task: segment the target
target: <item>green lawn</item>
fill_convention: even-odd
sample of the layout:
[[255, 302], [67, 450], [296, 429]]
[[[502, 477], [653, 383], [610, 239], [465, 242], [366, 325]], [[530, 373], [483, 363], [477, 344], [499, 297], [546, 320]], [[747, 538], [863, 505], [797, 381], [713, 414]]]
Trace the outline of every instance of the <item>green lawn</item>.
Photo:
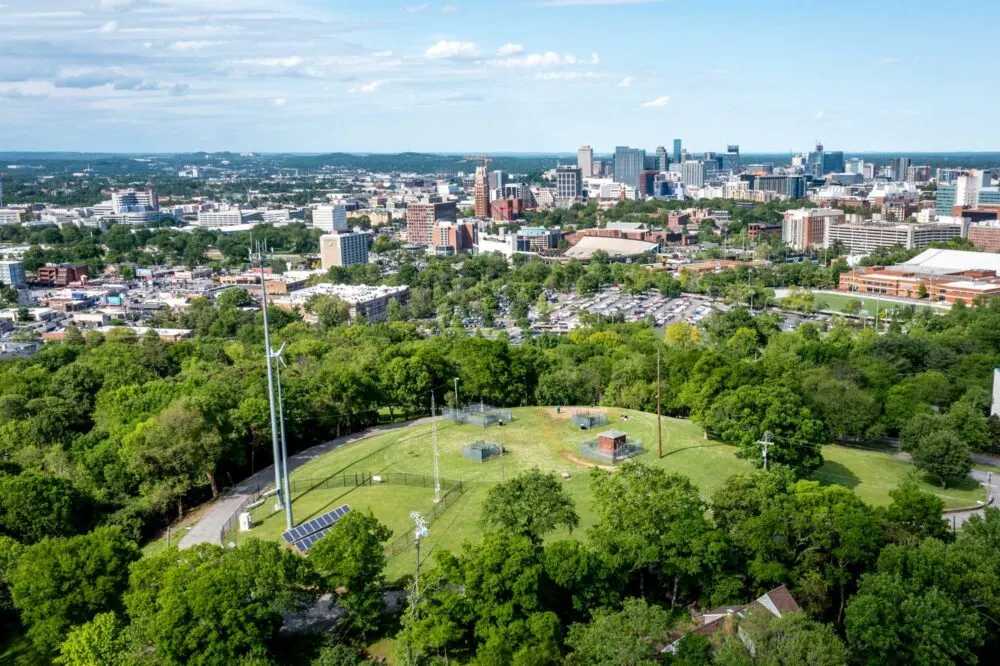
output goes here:
[[[576, 503], [582, 524], [573, 536], [581, 536], [594, 521], [594, 510], [589, 491], [588, 470], [564, 456], [577, 453], [578, 445], [596, 434], [580, 431], [569, 422], [570, 409], [558, 414], [551, 408], [521, 408], [514, 410], [515, 422], [502, 428], [458, 425], [441, 418], [437, 431], [441, 477], [462, 480], [467, 491], [431, 526], [424, 553], [438, 547], [457, 550], [464, 540], [478, 536], [477, 516], [488, 487], [531, 468], [571, 475], [562, 483]], [[415, 510], [426, 513], [433, 505], [433, 488], [389, 485], [309, 490], [310, 482], [344, 474], [402, 472], [432, 475], [433, 461], [430, 424], [397, 430], [352, 444], [307, 463], [291, 474], [299, 489], [293, 496], [296, 524], [347, 502], [354, 510], [370, 510], [397, 535], [413, 527], [408, 512]], [[607, 408], [611, 421], [606, 428], [622, 429], [645, 444], [646, 452], [638, 457], [643, 462], [687, 475], [707, 497], [733, 473], [751, 468], [749, 463], [735, 457], [735, 447], [703, 439], [700, 427], [689, 421], [664, 418], [664, 459], [656, 459], [656, 415]], [[815, 475], [818, 480], [850, 486], [866, 501], [876, 505], [889, 503], [888, 492], [914, 467], [887, 454], [827, 445], [823, 451], [827, 462]], [[248, 535], [234, 533], [231, 538], [237, 541], [248, 537], [278, 539], [285, 526], [284, 514], [273, 511], [273, 499], [253, 512], [257, 527]], [[504, 441], [506, 451], [502, 462], [496, 458], [480, 465], [461, 456], [464, 444], [481, 437]], [[969, 506], [982, 497], [981, 489], [975, 485], [943, 491], [921, 481], [925, 490], [941, 495], [948, 506]], [[390, 579], [413, 569], [410, 555], [392, 558], [388, 572]], [[618, 418], [623, 412], [631, 417], [626, 423]]]
[[[826, 304], [825, 309], [843, 312], [847, 304], [852, 301], [861, 301], [861, 306], [863, 310], [867, 310], [870, 316], [874, 316], [877, 307], [883, 310], [891, 310], [894, 308], [904, 307], [902, 303], [894, 301], [882, 300], [871, 297], [866, 297], [846, 295], [834, 295], [823, 293], [815, 293], [816, 300]], [[917, 307], [928, 309], [934, 312], [939, 312], [940, 308], [932, 307], [928, 304]]]

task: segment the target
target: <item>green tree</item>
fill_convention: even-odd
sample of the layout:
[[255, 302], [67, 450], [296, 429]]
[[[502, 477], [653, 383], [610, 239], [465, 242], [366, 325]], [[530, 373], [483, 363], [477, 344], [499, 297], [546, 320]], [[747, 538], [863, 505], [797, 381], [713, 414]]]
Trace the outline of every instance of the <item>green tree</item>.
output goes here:
[[237, 548], [231, 549], [205, 544], [181, 551], [171, 550], [137, 563], [132, 567], [125, 603], [139, 642], [152, 651], [158, 662], [169, 665], [240, 664], [242, 659], [265, 659], [271, 657], [286, 614], [302, 610], [316, 599], [318, 581], [308, 561], [274, 543], [252, 539]]
[[305, 308], [315, 315], [320, 326], [325, 331], [348, 323], [350, 319], [350, 306], [342, 299], [335, 295], [321, 295], [310, 299], [306, 304]]
[[98, 613], [117, 610], [127, 582], [129, 564], [139, 558], [137, 546], [125, 538], [118, 527], [100, 527], [87, 534], [66, 538], [49, 538], [27, 548], [10, 577], [13, 601], [27, 627], [28, 636], [41, 651], [49, 654], [63, 641], [70, 626], [86, 623]]
[[968, 445], [952, 432], [945, 430], [928, 433], [920, 438], [912, 452], [914, 464], [921, 470], [937, 479], [943, 489], [947, 488], [948, 484], [965, 478], [971, 469], [971, 460]]
[[490, 488], [483, 503], [480, 520], [480, 524], [487, 529], [499, 529], [526, 536], [539, 544], [543, 536], [561, 526], [571, 530], [579, 524], [579, 518], [575, 510], [573, 502], [554, 474], [547, 474], [536, 469], [523, 473], [511, 480]]
[[310, 551], [310, 559], [316, 570], [325, 578], [328, 589], [335, 590], [343, 589], [339, 602], [348, 612], [346, 623], [363, 635], [377, 628], [381, 612], [384, 608], [383, 591], [385, 560], [384, 545], [392, 535], [391, 531], [377, 520], [372, 514], [352, 511], [338, 521], [329, 531]]
[[703, 582], [716, 571], [725, 555], [725, 547], [721, 535], [705, 517], [706, 506], [689, 478], [635, 462], [627, 462], [614, 475], [594, 470], [591, 477], [591, 487], [599, 521], [590, 530], [590, 539], [596, 551], [614, 568], [633, 577], [638, 577], [641, 588], [648, 573], [655, 570], [673, 607], [686, 598], [696, 598]]
[[928, 537], [945, 540], [949, 535], [949, 524], [943, 517], [944, 503], [939, 497], [922, 491], [912, 478], [906, 477], [898, 487], [889, 492], [892, 502], [883, 512], [890, 538], [895, 541], [906, 541], [914, 543]]
[[802, 613], [784, 614], [780, 619], [761, 608], [751, 608], [746, 619], [740, 623], [740, 632], [754, 647], [754, 663], [764, 666], [842, 666], [848, 663], [849, 654], [844, 644], [831, 626], [814, 621]]
[[6, 533], [25, 543], [33, 543], [48, 537], [58, 537], [71, 536], [87, 530], [91, 521], [89, 500], [78, 491], [70, 482], [55, 476], [49, 476], [34, 472], [25, 472], [19, 475], [0, 478], [0, 524]]
[[570, 627], [566, 641], [571, 651], [565, 661], [572, 666], [602, 666], [610, 664], [625, 666], [654, 666], [660, 663], [658, 646], [667, 642], [667, 633], [672, 624], [671, 614], [657, 606], [648, 604], [642, 599], [627, 599], [621, 610], [599, 609], [595, 611], [589, 624], [575, 624]]
[[236, 287], [232, 287], [224, 290], [217, 295], [216, 300], [217, 305], [221, 308], [228, 307], [248, 307], [253, 305], [254, 301], [247, 290]]
[[60, 648], [60, 653], [57, 663], [67, 666], [132, 666], [139, 663], [134, 654], [134, 643], [132, 633], [116, 614], [111, 612], [97, 614], [91, 621], [74, 627], [70, 630]]

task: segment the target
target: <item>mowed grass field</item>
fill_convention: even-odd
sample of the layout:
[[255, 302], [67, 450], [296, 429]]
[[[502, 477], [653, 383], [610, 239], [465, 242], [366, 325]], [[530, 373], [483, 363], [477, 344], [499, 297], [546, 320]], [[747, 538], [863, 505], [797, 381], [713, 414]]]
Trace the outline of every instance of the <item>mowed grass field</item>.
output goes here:
[[[596, 519], [589, 484], [589, 470], [568, 456], [579, 457], [578, 445], [608, 428], [620, 429], [642, 442], [646, 451], [638, 457], [640, 461], [688, 476], [706, 498], [733, 473], [751, 469], [750, 463], [736, 457], [736, 447], [704, 439], [700, 427], [689, 421], [663, 418], [664, 458], [657, 459], [656, 415], [608, 408], [609, 424], [587, 432], [573, 426], [569, 419], [573, 409], [523, 408], [514, 409], [514, 422], [503, 427], [459, 425], [442, 418], [436, 427], [441, 478], [462, 480], [466, 491], [431, 525], [429, 537], [424, 541], [424, 555], [439, 547], [457, 551], [465, 540], [478, 538], [480, 531], [476, 520], [489, 487], [533, 468], [570, 476], [561, 483], [575, 502], [582, 523], [572, 536], [562, 531], [553, 538], [581, 537]], [[402, 473], [433, 475], [432, 425], [427, 424], [396, 430], [342, 447], [304, 465], [292, 473], [294, 518], [298, 524], [343, 504], [372, 513], [398, 535], [413, 528], [409, 513], [414, 510], [427, 514], [433, 506], [433, 488], [402, 485], [383, 485], [322, 489], [310, 489], [317, 482], [340, 475]], [[815, 475], [816, 479], [853, 488], [863, 500], [876, 505], [890, 502], [888, 494], [913, 467], [889, 454], [827, 445], [823, 452], [827, 462]], [[284, 514], [273, 511], [273, 499], [253, 512], [256, 527], [248, 534], [233, 533], [232, 539], [258, 538], [279, 540], [285, 525]], [[502, 461], [497, 457], [482, 464], [465, 459], [461, 453], [463, 446], [479, 438], [502, 441], [506, 450]], [[974, 485], [942, 492], [923, 481], [924, 490], [941, 494], [948, 506], [971, 506], [982, 496], [981, 488]], [[389, 579], [412, 570], [412, 550], [389, 561]]]
[[[869, 316], [874, 317], [877, 308], [890, 311], [894, 308], [904, 307], [903, 303], [895, 301], [882, 300], [869, 297], [865, 297], [845, 295], [835, 295], [824, 293], [816, 293], [814, 298], [826, 304], [825, 309], [841, 312], [845, 312], [846, 305], [852, 301], [861, 301], [861, 310], [867, 310]], [[924, 304], [917, 305], [917, 309], [925, 309], [937, 313], [943, 312], [943, 309], [930, 306], [925, 300]]]

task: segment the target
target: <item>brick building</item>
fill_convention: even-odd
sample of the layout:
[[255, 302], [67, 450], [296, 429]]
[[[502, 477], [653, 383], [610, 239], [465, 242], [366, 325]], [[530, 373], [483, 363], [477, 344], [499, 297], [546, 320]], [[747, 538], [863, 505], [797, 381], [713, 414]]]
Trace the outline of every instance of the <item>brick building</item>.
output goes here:
[[418, 202], [409, 204], [406, 211], [407, 239], [409, 243], [416, 244], [429, 245], [433, 243], [433, 230], [435, 222], [439, 220], [457, 222], [457, 208], [455, 202]]

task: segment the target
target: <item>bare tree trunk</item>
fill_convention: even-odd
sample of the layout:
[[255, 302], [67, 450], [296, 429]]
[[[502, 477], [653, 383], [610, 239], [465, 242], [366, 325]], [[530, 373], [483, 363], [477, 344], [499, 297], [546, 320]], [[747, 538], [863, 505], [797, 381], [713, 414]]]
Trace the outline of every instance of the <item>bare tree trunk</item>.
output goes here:
[[219, 491], [215, 475], [211, 472], [207, 470], [206, 475], [207, 479], [210, 485], [213, 499], [217, 498], [219, 495]]
[[839, 587], [840, 589], [840, 596], [837, 620], [838, 625], [841, 623], [843, 615], [845, 602], [844, 586], [842, 582]]
[[673, 586], [671, 598], [671, 606], [672, 608], [676, 607], [676, 601], [677, 593], [679, 582], [679, 576], [675, 575], [673, 583]]
[[184, 507], [182, 498], [178, 498], [177, 501], [178, 517], [178, 521], [184, 517]]

